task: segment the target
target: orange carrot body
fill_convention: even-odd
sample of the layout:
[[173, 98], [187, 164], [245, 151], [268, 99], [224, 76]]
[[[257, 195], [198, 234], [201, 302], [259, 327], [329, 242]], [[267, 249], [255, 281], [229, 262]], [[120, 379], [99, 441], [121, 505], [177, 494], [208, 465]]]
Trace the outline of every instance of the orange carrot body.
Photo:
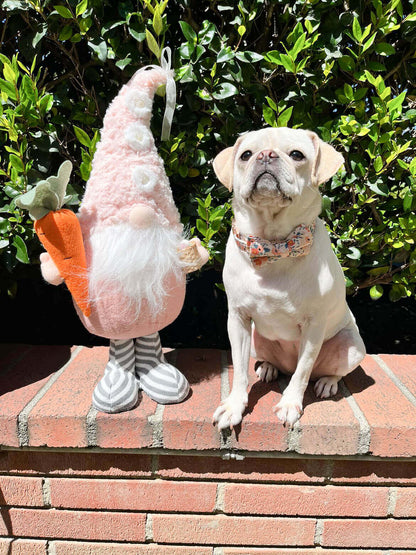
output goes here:
[[56, 211], [51, 211], [42, 218], [34, 222], [34, 228], [40, 240], [54, 262], [78, 306], [86, 317], [90, 317], [91, 311], [88, 293], [88, 280], [86, 258], [81, 229], [77, 216], [71, 210], [61, 209]]

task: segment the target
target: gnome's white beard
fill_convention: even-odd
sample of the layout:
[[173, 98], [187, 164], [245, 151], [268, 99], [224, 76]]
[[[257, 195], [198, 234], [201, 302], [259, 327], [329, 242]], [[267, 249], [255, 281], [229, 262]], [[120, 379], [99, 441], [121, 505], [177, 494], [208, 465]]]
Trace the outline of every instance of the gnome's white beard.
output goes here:
[[179, 278], [182, 268], [182, 264], [178, 255], [178, 248], [183, 238], [179, 232], [160, 226], [154, 226], [142, 229], [135, 228], [128, 224], [117, 224], [92, 233], [90, 239], [90, 246], [92, 255], [89, 273], [89, 288], [91, 301], [95, 301], [105, 294], [110, 286], [112, 290], [116, 285], [139, 313], [142, 301], [147, 301], [150, 310], [160, 311], [166, 294], [166, 277], [173, 274]]

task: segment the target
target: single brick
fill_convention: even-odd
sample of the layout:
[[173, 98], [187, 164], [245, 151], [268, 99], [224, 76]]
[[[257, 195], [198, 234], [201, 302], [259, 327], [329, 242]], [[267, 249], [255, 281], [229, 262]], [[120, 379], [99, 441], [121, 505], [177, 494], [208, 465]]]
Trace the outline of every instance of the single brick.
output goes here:
[[83, 542], [58, 541], [50, 543], [54, 550], [55, 555], [149, 555], [212, 555], [212, 548], [208, 547], [194, 546], [190, 547], [180, 546], [165, 546], [153, 544], [99, 543]]
[[378, 520], [360, 520], [341, 519], [324, 521], [321, 544], [325, 547], [372, 548], [398, 548], [403, 549], [416, 547], [416, 520], [394, 520], [390, 519]]
[[152, 456], [148, 455], [98, 452], [52, 451], [2, 451], [0, 455], [0, 471], [4, 472], [42, 475], [95, 476], [128, 477], [150, 477], [152, 473], [151, 467], [152, 463]]
[[22, 537], [36, 537], [61, 539], [73, 538], [91, 540], [143, 542], [145, 538], [145, 515], [133, 513], [75, 511], [12, 508], [1, 510], [0, 535]]
[[91, 349], [83, 348], [67, 367], [63, 373], [31, 411], [28, 418], [30, 446], [68, 447], [88, 447], [86, 418], [90, 409], [92, 392], [96, 382], [102, 374], [108, 357], [108, 347], [95, 347]]
[[299, 431], [300, 435], [296, 451], [303, 454], [324, 455], [353, 455], [358, 453], [360, 432], [360, 424], [353, 412], [347, 400], [340, 390], [337, 395], [328, 399], [320, 399], [316, 397], [314, 390], [314, 384], [310, 383], [304, 395], [304, 413], [299, 422]]
[[166, 543], [234, 545], [241, 545], [245, 546], [254, 545], [279, 545], [306, 546], [314, 544], [315, 519], [299, 519], [260, 517], [233, 517], [222, 515], [209, 516], [205, 515], [178, 515], [154, 514], [152, 518], [153, 524], [153, 538], [155, 542]]
[[126, 480], [120, 480], [56, 479], [50, 479], [50, 485], [51, 503], [53, 507], [64, 508], [146, 511], [181, 512], [213, 512], [215, 504], [217, 485], [212, 482], [179, 482], [160, 480], [142, 480], [138, 481]]
[[191, 387], [191, 395], [181, 404], [165, 405], [163, 417], [163, 443], [165, 448], [178, 449], [215, 449], [220, 447], [220, 435], [217, 430], [212, 424], [212, 416], [221, 399], [221, 351], [214, 349], [186, 349], [179, 351], [175, 365], [187, 378]]
[[389, 488], [326, 486], [307, 486], [247, 484], [225, 484], [225, 513], [238, 514], [297, 516], [318, 516], [387, 517]]
[[390, 369], [396, 376], [407, 388], [416, 397], [416, 356], [412, 355], [381, 355], [381, 359], [385, 362]]
[[47, 555], [47, 544], [46, 540], [27, 540], [12, 538], [5, 538], [0, 540], [0, 553], [3, 555]]
[[331, 476], [332, 461], [321, 459], [261, 458], [247, 457], [242, 460], [224, 460], [220, 457], [202, 457], [160, 455], [158, 459], [158, 475], [167, 478], [199, 478], [221, 480], [232, 480], [286, 482], [291, 481], [321, 483]]
[[395, 517], [416, 518], [416, 487], [411, 487], [409, 488], [398, 488], [397, 492], [397, 496], [395, 506], [394, 515]]
[[412, 457], [416, 451], [416, 435], [414, 431], [414, 423], [416, 419], [416, 407], [406, 398], [382, 369], [378, 365], [372, 357], [367, 356], [362, 363], [360, 368], [347, 375], [344, 379], [348, 387], [365, 416], [371, 428], [371, 436], [370, 451], [374, 456], [389, 457]]
[[132, 449], [137, 448], [152, 447], [153, 441], [153, 429], [149, 419], [155, 412], [157, 404], [141, 391], [139, 397], [140, 401], [137, 407], [132, 410], [116, 414], [107, 414], [102, 412], [98, 412], [95, 420], [96, 429], [97, 445], [101, 448], [111, 448]]
[[18, 435], [17, 418], [21, 412], [53, 375], [57, 371], [69, 360], [71, 352], [69, 346], [40, 346], [29, 348], [24, 345], [15, 345], [13, 350], [8, 352], [8, 356], [3, 361], [0, 374], [0, 428], [1, 432], [0, 441], [1, 445], [12, 447], [20, 447], [20, 441]]
[[41, 507], [44, 505], [42, 488], [42, 479], [40, 478], [5, 476], [0, 476], [0, 505], [19, 506], [24, 506]]
[[[277, 404], [281, 397], [281, 392], [277, 382], [265, 383], [259, 380], [255, 372], [255, 359], [250, 358], [248, 376], [249, 380], [248, 387], [248, 405], [243, 417], [241, 425], [235, 427], [232, 436], [232, 446], [237, 449], [253, 451], [288, 451], [288, 428], [283, 426], [273, 411], [273, 407]], [[233, 377], [233, 368], [230, 364], [229, 371], [229, 380], [231, 389]]]

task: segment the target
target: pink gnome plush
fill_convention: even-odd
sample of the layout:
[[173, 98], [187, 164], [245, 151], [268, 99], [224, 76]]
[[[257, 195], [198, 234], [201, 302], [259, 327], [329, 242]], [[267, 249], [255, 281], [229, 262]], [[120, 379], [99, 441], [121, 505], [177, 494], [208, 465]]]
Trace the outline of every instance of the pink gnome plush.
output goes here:
[[[176, 319], [183, 305], [185, 292], [185, 274], [203, 265], [208, 259], [208, 254], [198, 240], [186, 241], [162, 161], [157, 152], [152, 134], [149, 128], [154, 94], [160, 85], [166, 84], [167, 104], [164, 123], [172, 117], [175, 92], [175, 85], [170, 65], [164, 60], [165, 67], [149, 66], [138, 71], [113, 100], [106, 113], [100, 141], [94, 157], [92, 170], [78, 215], [84, 242], [88, 273], [89, 296], [91, 312], [88, 317], [74, 304], [80, 318], [86, 328], [94, 334], [110, 339], [109, 361], [102, 376], [93, 393], [93, 404], [99, 410], [111, 413], [132, 409], [137, 403], [140, 388], [158, 403], [176, 403], [186, 398], [190, 387], [186, 379], [174, 366], [166, 362], [162, 352], [158, 331]], [[45, 255], [42, 261], [42, 272], [46, 280], [55, 284], [59, 282], [59, 273], [50, 258]], [[165, 48], [164, 55], [170, 57], [170, 51]]]

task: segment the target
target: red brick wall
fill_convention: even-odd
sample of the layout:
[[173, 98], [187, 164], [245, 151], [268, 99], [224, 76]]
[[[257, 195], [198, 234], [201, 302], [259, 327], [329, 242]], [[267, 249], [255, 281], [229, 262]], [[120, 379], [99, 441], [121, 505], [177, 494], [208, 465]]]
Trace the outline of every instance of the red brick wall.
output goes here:
[[277, 555], [281, 554], [392, 555], [416, 554], [416, 462], [368, 461], [322, 458], [252, 458], [225, 461], [218, 457], [185, 455], [180, 456], [93, 452], [24, 450], [0, 452], [0, 554], [36, 555], [132, 554], [183, 555]]

